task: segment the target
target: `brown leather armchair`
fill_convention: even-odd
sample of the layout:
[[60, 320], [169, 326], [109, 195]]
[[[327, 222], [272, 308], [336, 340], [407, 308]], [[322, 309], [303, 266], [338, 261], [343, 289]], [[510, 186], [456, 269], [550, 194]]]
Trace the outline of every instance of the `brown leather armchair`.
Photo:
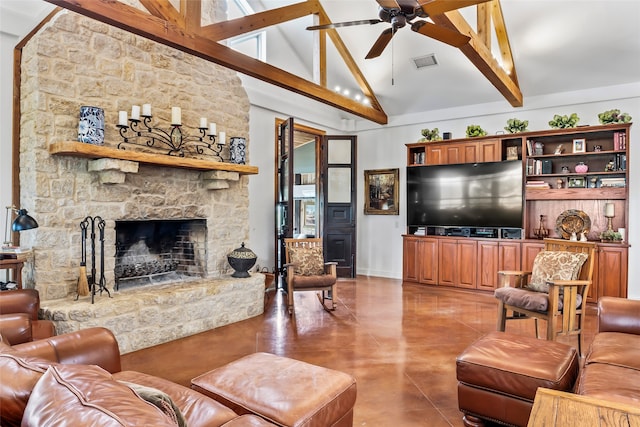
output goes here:
[[55, 336], [56, 333], [54, 323], [48, 320], [38, 320], [39, 304], [39, 295], [37, 290], [33, 289], [18, 289], [0, 292], [0, 332], [5, 339], [13, 345]]

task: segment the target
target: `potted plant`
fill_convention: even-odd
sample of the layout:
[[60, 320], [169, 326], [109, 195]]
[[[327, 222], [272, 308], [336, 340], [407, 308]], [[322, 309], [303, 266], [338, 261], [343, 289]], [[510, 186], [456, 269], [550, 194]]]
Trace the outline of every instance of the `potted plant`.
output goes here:
[[602, 242], [616, 243], [622, 241], [622, 237], [620, 233], [616, 231], [612, 230], [607, 230], [600, 233], [600, 238]]
[[516, 118], [511, 118], [513, 119], [508, 119], [507, 124], [507, 126], [503, 128], [508, 132], [511, 133], [527, 132], [527, 127], [529, 123], [527, 120], [522, 121]]
[[627, 123], [631, 122], [632, 117], [627, 114], [629, 113], [623, 113], [621, 114], [619, 109], [611, 109], [613, 110], [608, 110], [598, 114], [599, 123], [603, 124], [620, 123]]
[[549, 120], [549, 125], [553, 128], [563, 129], [564, 128], [572, 128], [576, 126], [580, 119], [576, 113], [573, 113], [569, 116], [565, 115], [561, 116], [556, 114], [550, 122]]
[[466, 131], [466, 136], [469, 137], [473, 137], [484, 136], [488, 133], [484, 130], [478, 125], [468, 125]]
[[421, 130], [421, 133], [423, 137], [420, 141], [420, 142], [431, 141], [439, 141], [443, 138], [439, 135], [439, 129], [435, 128], [432, 130], [426, 128]]

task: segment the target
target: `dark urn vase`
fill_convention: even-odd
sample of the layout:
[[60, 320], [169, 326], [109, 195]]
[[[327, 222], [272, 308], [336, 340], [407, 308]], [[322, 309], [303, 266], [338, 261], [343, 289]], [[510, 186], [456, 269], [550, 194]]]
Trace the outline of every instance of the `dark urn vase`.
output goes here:
[[235, 249], [227, 255], [228, 262], [235, 271], [231, 276], [237, 278], [243, 278], [250, 277], [248, 270], [252, 268], [256, 263], [257, 257], [251, 249], [245, 247], [244, 241], [239, 248]]

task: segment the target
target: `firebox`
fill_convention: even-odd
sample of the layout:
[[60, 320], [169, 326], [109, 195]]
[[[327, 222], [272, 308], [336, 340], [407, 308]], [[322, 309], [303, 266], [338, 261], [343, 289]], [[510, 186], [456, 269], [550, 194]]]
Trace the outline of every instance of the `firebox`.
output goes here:
[[116, 221], [116, 245], [115, 274], [116, 290], [126, 288], [154, 283], [183, 280], [204, 277], [206, 273], [206, 250], [207, 228], [205, 219], [172, 219], [168, 220], [136, 220]]

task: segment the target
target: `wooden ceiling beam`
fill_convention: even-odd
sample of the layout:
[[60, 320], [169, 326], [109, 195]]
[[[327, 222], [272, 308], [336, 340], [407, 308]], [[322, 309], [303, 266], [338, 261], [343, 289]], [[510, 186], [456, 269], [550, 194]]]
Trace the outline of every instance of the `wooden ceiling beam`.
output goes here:
[[122, 3], [110, 0], [46, 0], [56, 5], [160, 43], [215, 63], [222, 66], [277, 86], [380, 124], [386, 124], [389, 120], [383, 111], [365, 105], [305, 79], [231, 49], [224, 45], [190, 32], [169, 21], [165, 21]]
[[500, 2], [497, 0], [492, 0], [488, 6], [491, 10], [491, 15], [494, 26], [503, 65], [505, 69], [510, 70], [510, 78], [518, 85], [518, 80], [515, 66], [508, 36]]
[[[523, 97], [516, 79], [511, 77], [515, 75], [515, 66], [511, 56], [509, 54], [511, 67], [510, 74], [497, 62], [492, 53], [490, 47], [488, 47], [457, 10], [454, 10], [443, 14], [430, 16], [434, 23], [457, 31], [470, 37], [470, 41], [459, 48], [463, 53], [476, 67], [498, 90], [513, 107], [521, 107], [523, 104]], [[502, 21], [502, 27], [505, 23]], [[504, 36], [506, 39], [506, 30]]]
[[168, 21], [180, 27], [185, 27], [185, 18], [173, 6], [168, 0], [139, 0], [142, 5], [155, 17]]

